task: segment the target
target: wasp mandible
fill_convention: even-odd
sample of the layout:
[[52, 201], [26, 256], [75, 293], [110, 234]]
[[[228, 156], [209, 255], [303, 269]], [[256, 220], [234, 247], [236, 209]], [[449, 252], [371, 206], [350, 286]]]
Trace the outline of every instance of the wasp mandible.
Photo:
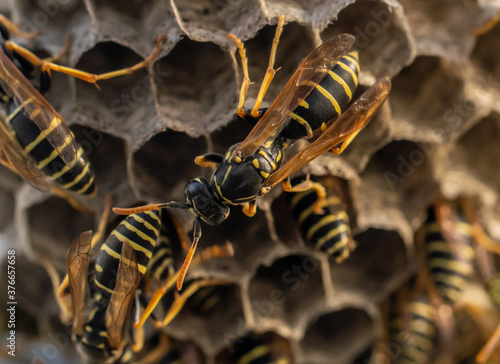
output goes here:
[[[195, 215], [193, 241], [182, 268], [177, 285], [179, 291], [201, 235], [201, 221], [211, 225], [218, 225], [227, 218], [232, 205], [242, 205], [244, 214], [252, 217], [256, 212], [256, 198], [264, 195], [282, 181], [285, 191], [301, 191], [312, 188], [317, 189], [319, 197], [318, 208], [325, 195], [324, 189], [308, 180], [292, 188], [286, 178], [328, 150], [339, 155], [373, 117], [388, 97], [391, 85], [389, 78], [380, 79], [360, 96], [351, 106], [347, 108], [357, 82], [357, 52], [346, 53], [354, 45], [355, 37], [347, 34], [338, 35], [326, 41], [305, 58], [268, 109], [260, 110], [260, 104], [274, 76], [274, 60], [278, 43], [284, 24], [284, 15], [278, 21], [268, 68], [255, 105], [249, 113], [243, 107], [249, 83], [246, 53], [242, 41], [230, 33], [227, 37], [237, 44], [242, 62], [244, 76], [237, 113], [242, 118], [255, 125], [243, 142], [231, 146], [225, 155], [210, 153], [197, 157], [194, 162], [201, 166], [217, 167], [209, 182], [200, 177], [188, 182], [184, 189], [185, 203], [173, 201], [129, 209], [113, 208], [117, 214], [128, 214], [164, 208], [188, 209]], [[315, 140], [284, 163], [284, 152], [294, 141], [319, 134]]]

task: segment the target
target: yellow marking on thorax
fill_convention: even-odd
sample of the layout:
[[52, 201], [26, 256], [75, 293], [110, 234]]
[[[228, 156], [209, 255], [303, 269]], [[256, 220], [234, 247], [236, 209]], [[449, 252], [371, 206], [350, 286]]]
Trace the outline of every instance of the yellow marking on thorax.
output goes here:
[[262, 171], [260, 171], [261, 176], [264, 178], [268, 178], [270, 174], [266, 172]]
[[304, 99], [300, 101], [299, 106], [303, 107], [304, 108], [309, 109], [309, 105], [306, 101], [305, 99]]
[[332, 96], [330, 92], [329, 92], [323, 87], [319, 85], [317, 85], [316, 89], [326, 98], [330, 101], [335, 110], [339, 115], [341, 114], [341, 110], [339, 105], [336, 99]]
[[259, 169], [260, 165], [258, 159], [256, 158], [254, 158], [252, 162], [253, 166], [257, 169]]
[[229, 174], [232, 168], [232, 166], [230, 165], [227, 170], [226, 174], [225, 174], [221, 185], [224, 185], [225, 181], [226, 181]]
[[350, 100], [351, 100], [352, 96], [352, 91], [349, 86], [345, 81], [344, 79], [343, 79], [337, 74], [332, 71], [329, 71], [329, 74], [332, 79], [339, 83], [343, 87], [345, 92]]
[[349, 73], [353, 79], [354, 82], [357, 86], [358, 82], [358, 78], [355, 72], [346, 64], [341, 61], [340, 60], [337, 64], [343, 69]]

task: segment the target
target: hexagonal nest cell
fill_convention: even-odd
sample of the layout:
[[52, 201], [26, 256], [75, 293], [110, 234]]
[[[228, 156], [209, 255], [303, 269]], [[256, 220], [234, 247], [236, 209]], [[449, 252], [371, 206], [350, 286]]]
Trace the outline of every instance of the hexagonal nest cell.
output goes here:
[[[341, 196], [355, 247], [342, 263], [315, 248], [301, 233], [280, 186], [258, 200], [256, 216], [250, 218], [234, 205], [226, 221], [214, 227], [203, 222], [198, 251], [216, 251], [215, 245], [232, 244], [234, 256], [209, 259], [189, 269], [184, 290], [180, 294], [171, 288], [153, 315], [159, 320], [173, 304], [180, 312], [166, 328], [156, 329], [151, 318], [146, 321], [143, 351], [132, 354], [129, 362], [235, 363], [253, 357], [268, 362], [307, 364], [334, 363], [375, 363], [386, 336], [385, 314], [389, 297], [420, 271], [414, 235], [425, 219], [427, 207], [441, 197], [452, 199], [469, 194], [478, 206], [478, 223], [498, 226], [500, 180], [497, 165], [500, 113], [500, 63], [498, 55], [498, 5], [488, 1], [435, 2], [401, 0], [295, 1], [252, 0], [46, 1], [19, 0], [0, 5], [0, 11], [26, 32], [39, 31], [34, 39], [11, 38], [41, 57], [53, 56], [69, 45], [57, 63], [98, 74], [132, 66], [146, 59], [154, 50], [157, 39], [163, 39], [157, 59], [129, 75], [98, 81], [96, 85], [53, 71], [51, 89], [43, 95], [69, 126], [91, 163], [99, 189], [96, 197], [73, 196], [82, 208], [78, 211], [60, 197], [37, 191], [0, 165], [0, 267], [5, 273], [15, 251], [15, 281], [0, 283], [0, 333], [10, 334], [9, 320], [15, 319], [15, 357], [2, 345], [0, 356], [7, 362], [73, 363], [82, 360], [71, 341], [71, 326], [61, 324], [51, 281], [67, 272], [66, 254], [73, 239], [82, 231], [96, 229], [108, 195], [114, 195], [114, 206], [131, 207], [150, 202], [176, 201], [183, 208], [185, 184], [199, 176], [209, 180], [213, 172], [210, 163], [204, 168], [193, 163], [196, 156], [206, 153], [225, 154], [230, 146], [244, 139], [253, 126], [236, 116], [244, 62], [248, 61], [250, 84], [244, 107], [252, 108], [268, 66], [278, 16], [284, 14], [286, 20], [275, 57], [276, 74], [261, 104], [268, 108], [306, 55], [330, 37], [343, 33], [355, 34], [360, 58], [359, 86], [352, 98], [357, 99], [378, 77], [389, 76], [393, 82], [390, 96], [375, 118], [340, 156], [326, 153], [297, 173], [323, 183], [331, 197], [334, 185], [341, 186]], [[458, 342], [472, 326], [476, 332], [474, 346], [467, 346], [467, 358], [473, 357], [490, 335], [491, 327], [483, 330], [484, 319], [461, 304], [455, 307]], [[177, 209], [169, 226], [170, 233], [178, 228], [186, 238], [183, 246], [174, 238], [174, 269], [180, 269], [194, 231], [199, 232], [189, 211]], [[226, 37], [231, 32], [245, 42], [247, 58], [243, 63], [236, 44]], [[213, 284], [186, 295], [191, 283], [211, 279]], [[121, 219], [114, 215], [104, 222], [108, 235]], [[151, 287], [145, 284], [138, 291], [147, 302], [151, 297]], [[57, 274], [47, 275], [42, 266], [44, 256]], [[15, 315], [6, 314], [10, 301], [17, 301]], [[125, 329], [124, 341], [131, 342], [131, 321]], [[7, 286], [15, 283], [15, 298], [9, 297]], [[466, 290], [464, 301], [475, 295]], [[435, 348], [436, 358], [445, 355]]]

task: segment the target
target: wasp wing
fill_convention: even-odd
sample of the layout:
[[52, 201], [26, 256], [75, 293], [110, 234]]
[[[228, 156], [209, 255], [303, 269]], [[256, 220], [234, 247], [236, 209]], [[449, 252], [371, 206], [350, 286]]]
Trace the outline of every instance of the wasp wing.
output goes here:
[[110, 347], [116, 350], [121, 349], [123, 345], [123, 336], [127, 321], [134, 298], [135, 292], [139, 284], [140, 276], [135, 251], [127, 239], [123, 243], [117, 274], [115, 287], [106, 312], [105, 323], [109, 336], [109, 341]]
[[66, 165], [71, 167], [78, 161], [78, 147], [74, 138], [71, 132], [61, 117], [40, 93], [26, 78], [7, 56], [4, 52], [0, 50], [0, 85], [3, 90], [8, 96], [16, 98], [32, 120], [38, 127], [43, 135], [51, 144], [53, 148], [57, 150], [59, 155]]
[[373, 117], [385, 101], [390, 91], [391, 84], [389, 78], [385, 78], [378, 81], [367, 90], [334, 122], [312, 143], [296, 154], [288, 161], [282, 167], [269, 177], [265, 184], [265, 188], [269, 190], [322, 154], [336, 146], [361, 130]]
[[8, 123], [5, 119], [4, 115], [0, 115], [0, 151], [7, 162], [6, 166], [8, 167], [20, 176], [34, 187], [42, 191], [49, 192], [51, 188], [50, 184], [45, 175], [36, 166], [35, 162], [30, 158], [26, 154], [21, 146], [17, 141], [12, 131], [9, 131], [7, 127]]
[[79, 336], [83, 335], [84, 317], [84, 313], [86, 304], [85, 299], [86, 290], [88, 283], [89, 253], [91, 248], [92, 230], [79, 234], [73, 242], [68, 252], [67, 258], [68, 274], [72, 305], [73, 323], [72, 329], [73, 335]]
[[250, 132], [245, 139], [236, 149], [234, 153], [244, 159], [253, 154], [265, 141], [276, 136], [276, 134], [288, 119], [289, 113], [296, 109], [300, 102], [307, 97], [316, 86], [321, 81], [340, 59], [352, 46], [355, 40], [354, 36], [347, 34], [342, 34], [331, 38], [312, 51], [301, 63], [295, 72], [286, 84], [283, 89]]

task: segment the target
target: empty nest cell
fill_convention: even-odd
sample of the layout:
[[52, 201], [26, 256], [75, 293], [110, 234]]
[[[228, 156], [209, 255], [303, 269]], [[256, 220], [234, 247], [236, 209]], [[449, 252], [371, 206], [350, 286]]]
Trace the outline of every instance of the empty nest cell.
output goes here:
[[[379, 1], [357, 1], [342, 9], [338, 15], [338, 20], [322, 31], [321, 36], [325, 40], [337, 34], [348, 33], [356, 36], [356, 42], [353, 47], [360, 52], [360, 67], [362, 71], [369, 72], [376, 78], [384, 76], [393, 76], [405, 65], [411, 60], [413, 52], [412, 45], [409, 41], [407, 31], [402, 24], [400, 11], [385, 2]], [[391, 41], [386, 40], [390, 37]]]
[[273, 262], [269, 267], [263, 266], [258, 268], [248, 287], [248, 295], [255, 320], [258, 325], [262, 325], [266, 322], [287, 332], [295, 331], [299, 325], [303, 324], [304, 318], [303, 316], [315, 311], [318, 306], [322, 307], [324, 296], [323, 283], [321, 273], [321, 266], [319, 261], [311, 256], [290, 254]]
[[476, 107], [464, 94], [464, 86], [463, 73], [459, 71], [459, 67], [436, 57], [422, 56], [416, 58], [412, 64], [401, 71], [393, 80], [391, 103], [393, 120], [391, 126], [394, 138], [420, 141], [437, 142], [447, 141], [457, 135], [472, 117]]
[[206, 152], [206, 144], [203, 138], [190, 138], [186, 134], [168, 130], [168, 131], [157, 134], [131, 155], [131, 162], [132, 166], [130, 179], [139, 196], [158, 201], [165, 201], [176, 200], [182, 202], [184, 201], [184, 196], [182, 192], [185, 184], [190, 180], [205, 172], [194, 163], [195, 157]]
[[407, 256], [407, 250], [401, 237], [397, 232], [388, 230], [376, 229], [368, 229], [368, 230], [354, 236], [357, 246], [355, 250], [351, 253], [350, 257], [340, 264], [330, 264], [331, 278], [335, 288], [352, 292], [360, 292], [376, 301], [383, 299], [387, 294], [402, 283], [412, 267]]
[[359, 352], [367, 347], [374, 339], [376, 332], [374, 321], [370, 314], [362, 308], [352, 307], [323, 313], [310, 322], [299, 345], [303, 356], [302, 362], [307, 363], [323, 364], [332, 363], [332, 359], [336, 363], [349, 363], [356, 357]]
[[179, 42], [173, 50], [165, 57], [159, 60], [158, 65], [155, 69], [155, 101], [159, 114], [166, 126], [175, 130], [185, 132], [192, 136], [198, 136], [214, 130], [227, 123], [229, 119], [229, 109], [235, 93], [234, 73], [231, 60], [228, 54], [212, 43], [198, 43], [185, 38]]

